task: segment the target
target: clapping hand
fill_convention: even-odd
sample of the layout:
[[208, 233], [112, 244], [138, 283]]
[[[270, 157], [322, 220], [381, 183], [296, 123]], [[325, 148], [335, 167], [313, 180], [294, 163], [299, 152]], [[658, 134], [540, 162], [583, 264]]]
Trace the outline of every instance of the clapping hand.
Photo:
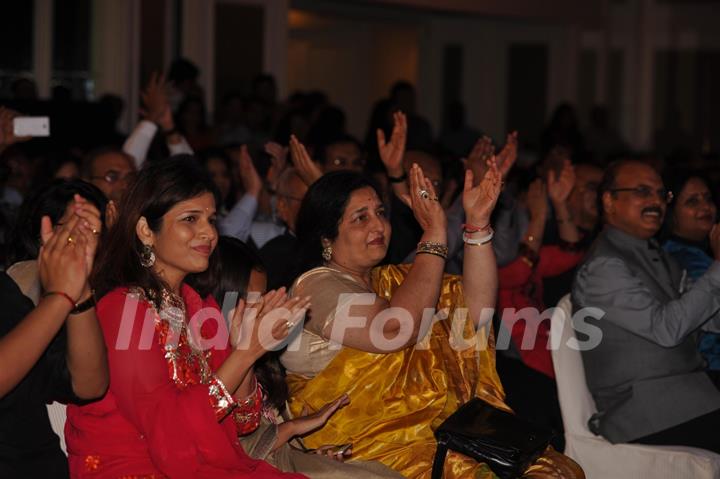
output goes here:
[[478, 182], [474, 175], [473, 169], [467, 169], [465, 175], [465, 181], [463, 195], [463, 205], [468, 223], [482, 227], [490, 223], [490, 217], [499, 197], [502, 187], [502, 175], [499, 170], [495, 156], [490, 156], [486, 161], [483, 175]]
[[266, 179], [271, 186], [274, 191], [280, 174], [287, 168], [287, 156], [289, 151], [289, 147], [285, 147], [275, 142], [268, 142], [264, 144], [264, 149], [271, 159], [271, 164], [268, 170]]
[[557, 175], [554, 169], [549, 169], [547, 177], [547, 187], [548, 195], [555, 206], [564, 203], [570, 195], [575, 184], [575, 171], [569, 159], [565, 159], [562, 165], [562, 169], [559, 175]]
[[234, 311], [231, 312], [231, 322], [230, 341], [232, 346], [237, 349], [247, 349], [251, 355], [257, 358], [261, 357], [266, 351], [277, 349], [287, 337], [292, 329], [300, 323], [310, 305], [310, 297], [300, 297], [288, 298], [284, 287], [277, 290], [272, 290], [261, 297], [257, 302], [249, 303], [241, 299]]
[[263, 184], [261, 179], [254, 165], [249, 153], [246, 145], [242, 145], [241, 147], [232, 149], [229, 153], [237, 178], [242, 185], [245, 192], [257, 198], [262, 190]]
[[147, 85], [141, 96], [142, 100], [143, 106], [140, 110], [141, 115], [148, 120], [157, 124], [164, 132], [168, 132], [174, 129], [174, 122], [169, 102], [167, 96], [167, 83], [164, 75], [157, 72], [153, 72]]
[[403, 202], [411, 208], [416, 219], [425, 233], [434, 233], [438, 235], [442, 238], [446, 238], [447, 221], [446, 216], [435, 191], [431, 181], [425, 177], [421, 168], [417, 164], [413, 164], [409, 173], [409, 194], [404, 194], [400, 198]]
[[322, 176], [322, 172], [317, 164], [313, 162], [304, 145], [293, 135], [291, 135], [289, 147], [292, 160], [297, 171], [302, 180], [309, 186]]
[[64, 292], [77, 303], [88, 289], [87, 281], [91, 270], [97, 240], [90, 222], [85, 217], [95, 216], [88, 211], [83, 211], [83, 216], [75, 214], [64, 224], [54, 229], [49, 216], [44, 216], [41, 221], [41, 236], [42, 244], [38, 257], [38, 265], [41, 284], [45, 291]]
[[404, 174], [402, 163], [405, 151], [407, 135], [407, 119], [405, 114], [401, 112], [395, 112], [393, 115], [394, 126], [392, 131], [390, 141], [386, 143], [386, 138], [382, 129], [377, 129], [377, 139], [379, 154], [388, 174], [393, 177], [400, 177]]

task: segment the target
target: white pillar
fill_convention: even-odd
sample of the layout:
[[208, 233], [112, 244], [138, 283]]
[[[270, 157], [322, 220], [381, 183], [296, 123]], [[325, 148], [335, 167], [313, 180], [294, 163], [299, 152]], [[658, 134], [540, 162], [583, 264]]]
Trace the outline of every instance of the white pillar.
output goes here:
[[91, 58], [91, 76], [95, 83], [95, 97], [108, 93], [118, 95], [126, 101], [126, 107], [120, 121], [121, 128], [129, 132], [137, 120], [139, 95], [139, 23], [140, 17], [139, 0], [93, 0], [92, 7]]
[[214, 103], [215, 69], [214, 52], [215, 28], [214, 16], [215, 12], [215, 0], [183, 0], [182, 9], [182, 32], [181, 55], [196, 64], [201, 72], [199, 83], [203, 88], [205, 93], [205, 103], [209, 117], [212, 118]]

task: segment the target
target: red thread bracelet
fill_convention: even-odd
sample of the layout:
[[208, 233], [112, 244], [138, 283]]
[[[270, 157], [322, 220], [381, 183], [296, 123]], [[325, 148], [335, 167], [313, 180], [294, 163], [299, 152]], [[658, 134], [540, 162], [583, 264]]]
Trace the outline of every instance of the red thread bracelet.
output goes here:
[[491, 225], [490, 223], [483, 227], [479, 227], [475, 225], [464, 223], [462, 226], [463, 230], [468, 233], [473, 233], [485, 231], [489, 230]]
[[76, 304], [72, 298], [67, 294], [61, 291], [48, 291], [43, 294], [43, 298], [44, 298], [51, 295], [58, 295], [67, 299], [70, 303], [73, 310], [76, 306]]

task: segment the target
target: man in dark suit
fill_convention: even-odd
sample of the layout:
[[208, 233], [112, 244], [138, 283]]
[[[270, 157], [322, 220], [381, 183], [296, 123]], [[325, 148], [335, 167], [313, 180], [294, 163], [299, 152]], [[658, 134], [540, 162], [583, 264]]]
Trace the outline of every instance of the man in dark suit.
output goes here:
[[598, 192], [604, 228], [577, 274], [572, 292], [574, 311], [588, 307], [600, 308], [605, 314], [599, 319], [575, 317], [574, 322], [585, 321], [584, 331], [591, 325], [599, 329], [603, 336], [597, 347], [582, 352], [588, 385], [599, 412], [590, 419], [590, 428], [614, 443], [623, 442], [690, 446], [720, 452], [720, 393], [704, 371], [703, 360], [697, 349], [697, 339], [700, 328], [718, 330], [720, 303], [720, 228], [714, 229], [711, 239], [716, 261], [702, 277], [686, 292], [683, 271], [658, 245], [653, 238], [661, 227], [667, 203], [671, 198], [657, 172], [648, 165], [633, 161], [623, 161], [610, 166], [604, 176]]

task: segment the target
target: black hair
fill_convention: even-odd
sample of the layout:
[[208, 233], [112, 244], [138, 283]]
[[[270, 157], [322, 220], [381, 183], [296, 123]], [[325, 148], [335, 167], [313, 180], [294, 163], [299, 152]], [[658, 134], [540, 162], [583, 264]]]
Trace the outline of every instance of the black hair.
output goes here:
[[76, 194], [93, 204], [99, 211], [103, 220], [107, 204], [107, 200], [103, 193], [95, 186], [87, 182], [77, 179], [70, 180], [58, 179], [26, 198], [20, 209], [13, 229], [10, 235], [6, 255], [7, 267], [17, 262], [34, 259], [38, 257], [41, 240], [40, 235], [40, 224], [43, 216], [48, 216], [55, 226], [65, 213], [68, 205]]
[[317, 144], [316, 151], [316, 158], [319, 163], [326, 166], [328, 160], [327, 153], [328, 148], [334, 145], [349, 143], [357, 147], [361, 154], [363, 153], [363, 148], [360, 142], [354, 137], [345, 133], [339, 133], [330, 137], [323, 138], [320, 143]]
[[131, 165], [135, 164], [132, 157], [121, 149], [119, 148], [108, 146], [103, 146], [92, 150], [85, 154], [80, 165], [80, 173], [82, 178], [89, 180], [92, 173], [92, 167], [95, 161], [101, 156], [109, 154], [116, 154], [125, 157]]
[[636, 162], [636, 160], [630, 160], [625, 159], [621, 160], [617, 160], [610, 163], [605, 170], [597, 190], [597, 198], [598, 224], [601, 225], [604, 218], [604, 214], [603, 197], [605, 192], [609, 192], [616, 187], [616, 179], [621, 169], [628, 164]]
[[181, 58], [174, 59], [169, 69], [167, 76], [168, 81], [176, 84], [188, 80], [196, 80], [199, 75], [199, 69], [195, 64], [185, 58]]
[[296, 230], [299, 248], [297, 271], [298, 274], [323, 264], [322, 251], [322, 239], [333, 240], [338, 237], [338, 227], [351, 195], [354, 191], [364, 188], [370, 187], [381, 197], [380, 190], [374, 181], [361, 174], [348, 171], [334, 171], [325, 174], [311, 185], [303, 199], [298, 215]]
[[218, 148], [210, 148], [203, 151], [198, 155], [204, 167], [209, 171], [208, 164], [211, 159], [218, 159], [223, 162], [227, 170], [230, 180], [230, 188], [226, 197], [220, 199], [223, 206], [229, 211], [234, 205], [236, 201], [237, 187], [236, 183], [233, 177], [233, 166], [230, 158], [224, 149]]
[[212, 193], [218, 203], [218, 193], [209, 175], [196, 159], [189, 155], [178, 155], [166, 160], [146, 164], [129, 186], [118, 207], [119, 214], [107, 237], [100, 247], [91, 281], [96, 290], [97, 296], [101, 297], [117, 287], [124, 286], [137, 286], [149, 293], [158, 292], [167, 287], [166, 283], [150, 268], [142, 267], [139, 259], [143, 244], [137, 236], [136, 225], [141, 217], [145, 218], [150, 228], [156, 232], [161, 230], [163, 217], [172, 207], [179, 203], [196, 197], [204, 193]]
[[667, 206], [664, 222], [660, 235], [661, 241], [665, 241], [672, 235], [675, 228], [674, 219], [674, 211], [677, 205], [681, 193], [689, 181], [693, 179], [697, 179], [703, 182], [709, 188], [713, 202], [716, 203], [716, 199], [714, 194], [712, 185], [703, 172], [691, 170], [686, 171], [674, 171], [669, 173], [664, 180], [667, 189], [673, 193], [673, 200]]
[[[259, 256], [252, 248], [236, 238], [221, 236], [211, 260], [210, 266], [205, 272], [189, 275], [186, 282], [204, 297], [211, 295], [219, 305], [223, 304], [227, 292], [237, 292], [240, 298], [246, 298], [250, 276], [252, 271], [266, 272], [265, 268]], [[285, 372], [278, 360], [278, 351], [268, 351], [255, 363], [254, 368], [257, 379], [267, 394], [268, 402], [271, 406], [281, 410], [289, 395], [288, 387], [285, 381]]]

